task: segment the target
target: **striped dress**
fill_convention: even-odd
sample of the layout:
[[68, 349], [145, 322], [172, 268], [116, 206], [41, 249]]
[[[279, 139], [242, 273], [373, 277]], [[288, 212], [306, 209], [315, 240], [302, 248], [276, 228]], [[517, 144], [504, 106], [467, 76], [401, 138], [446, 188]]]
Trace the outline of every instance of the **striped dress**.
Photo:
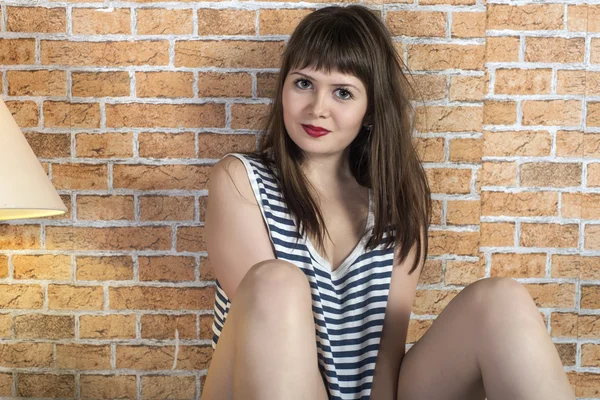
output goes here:
[[[312, 308], [314, 319], [319, 368], [330, 399], [369, 399], [388, 297], [393, 263], [393, 247], [388, 250], [384, 249], [382, 244], [372, 251], [366, 251], [365, 247], [370, 235], [365, 235], [351, 253], [334, 272], [329, 262], [321, 257], [307, 236], [300, 237], [296, 231], [297, 220], [289, 213], [277, 184], [274, 173], [257, 158], [236, 153], [228, 153], [240, 159], [244, 164], [262, 215], [266, 222], [270, 239], [275, 250], [276, 258], [295, 264], [306, 274], [312, 291]], [[216, 349], [219, 337], [229, 311], [231, 303], [217, 280], [215, 298], [212, 348]], [[367, 225], [370, 233], [374, 222], [372, 191], [369, 189], [369, 213]]]

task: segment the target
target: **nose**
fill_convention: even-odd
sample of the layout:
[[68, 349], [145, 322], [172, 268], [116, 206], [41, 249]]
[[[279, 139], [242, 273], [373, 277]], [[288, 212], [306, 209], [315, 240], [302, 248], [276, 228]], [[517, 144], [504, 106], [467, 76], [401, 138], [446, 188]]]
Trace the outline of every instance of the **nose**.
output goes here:
[[322, 115], [327, 117], [328, 109], [329, 93], [326, 91], [318, 91], [311, 97], [310, 108], [312, 114], [318, 117]]

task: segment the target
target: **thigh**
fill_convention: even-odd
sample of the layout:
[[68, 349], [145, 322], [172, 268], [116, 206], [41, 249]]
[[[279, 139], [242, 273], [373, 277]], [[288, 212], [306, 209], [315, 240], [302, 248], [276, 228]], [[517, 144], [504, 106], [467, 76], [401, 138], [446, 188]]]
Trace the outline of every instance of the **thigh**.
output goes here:
[[[214, 351], [209, 365], [208, 374], [202, 391], [201, 400], [233, 400], [233, 385], [234, 351], [236, 326], [236, 322], [244, 311], [245, 304], [238, 302], [234, 299], [231, 304], [229, 312], [219, 338], [216, 349]], [[238, 290], [248, 290], [252, 287], [251, 280], [256, 278], [256, 267], [263, 263], [262, 262], [253, 266], [249, 272], [240, 283]], [[319, 386], [319, 396], [317, 400], [328, 400], [328, 395], [321, 375], [317, 366], [314, 370], [314, 372], [318, 378]], [[285, 261], [269, 260], [268, 263], [281, 263]], [[316, 342], [314, 348], [315, 354], [317, 351]], [[236, 298], [241, 298], [244, 296], [236, 296]]]
[[491, 279], [482, 279], [467, 286], [459, 294], [455, 296], [435, 320], [423, 337], [407, 351], [401, 365], [398, 383], [397, 400], [426, 400], [433, 399], [456, 400], [482, 400], [486, 398], [481, 374], [476, 357], [475, 346], [478, 333], [478, 305], [480, 301], [481, 290], [491, 283]]

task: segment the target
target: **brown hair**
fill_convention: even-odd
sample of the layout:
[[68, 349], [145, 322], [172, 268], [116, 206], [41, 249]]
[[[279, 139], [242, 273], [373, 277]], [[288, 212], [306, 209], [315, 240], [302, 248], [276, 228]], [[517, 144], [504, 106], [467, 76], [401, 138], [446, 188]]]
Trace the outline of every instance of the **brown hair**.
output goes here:
[[[330, 6], [316, 10], [302, 19], [291, 36], [284, 50], [274, 99], [261, 130], [262, 138], [258, 151], [239, 153], [259, 158], [268, 168], [275, 167], [279, 172], [278, 182], [289, 211], [295, 216], [301, 228], [297, 234], [301, 235], [304, 227], [317, 239], [317, 247], [324, 251], [324, 229], [329, 237], [319, 206], [307, 188], [312, 186], [300, 168], [304, 159], [302, 151], [289, 137], [284, 125], [282, 101], [283, 84], [290, 69], [311, 67], [330, 74], [331, 69], [358, 77], [367, 89], [368, 103], [363, 123], [371, 124], [370, 130], [363, 126], [349, 147], [349, 163], [351, 172], [359, 184], [373, 190], [374, 214], [375, 218], [372, 236], [366, 244], [367, 250], [372, 250], [382, 241], [384, 231], [395, 230], [395, 235], [387, 235], [384, 248], [389, 249], [392, 244], [401, 249], [399, 261], [403, 262], [412, 246], [417, 241], [416, 260], [410, 272], [416, 270], [421, 259], [426, 260], [428, 243], [427, 236], [431, 211], [430, 191], [424, 170], [412, 143], [412, 133], [414, 129], [414, 111], [407, 96], [412, 88], [402, 71], [402, 61], [395, 48], [388, 30], [377, 14], [362, 5]], [[421, 254], [421, 230], [424, 226], [425, 254]]]

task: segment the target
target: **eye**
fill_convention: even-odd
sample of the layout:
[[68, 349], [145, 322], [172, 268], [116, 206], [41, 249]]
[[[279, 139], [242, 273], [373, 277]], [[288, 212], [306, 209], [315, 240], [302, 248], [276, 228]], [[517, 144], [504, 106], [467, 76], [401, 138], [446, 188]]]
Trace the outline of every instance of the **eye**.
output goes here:
[[[345, 97], [339, 97], [343, 100], [347, 100], [354, 99], [352, 92], [343, 87], [340, 87], [336, 88], [336, 91], [346, 92], [348, 97], [344, 96]], [[303, 88], [298, 86], [299, 81], [300, 82], [310, 82], [309, 80], [301, 78], [294, 80], [294, 82], [295, 86], [301, 89], [305, 89]]]

